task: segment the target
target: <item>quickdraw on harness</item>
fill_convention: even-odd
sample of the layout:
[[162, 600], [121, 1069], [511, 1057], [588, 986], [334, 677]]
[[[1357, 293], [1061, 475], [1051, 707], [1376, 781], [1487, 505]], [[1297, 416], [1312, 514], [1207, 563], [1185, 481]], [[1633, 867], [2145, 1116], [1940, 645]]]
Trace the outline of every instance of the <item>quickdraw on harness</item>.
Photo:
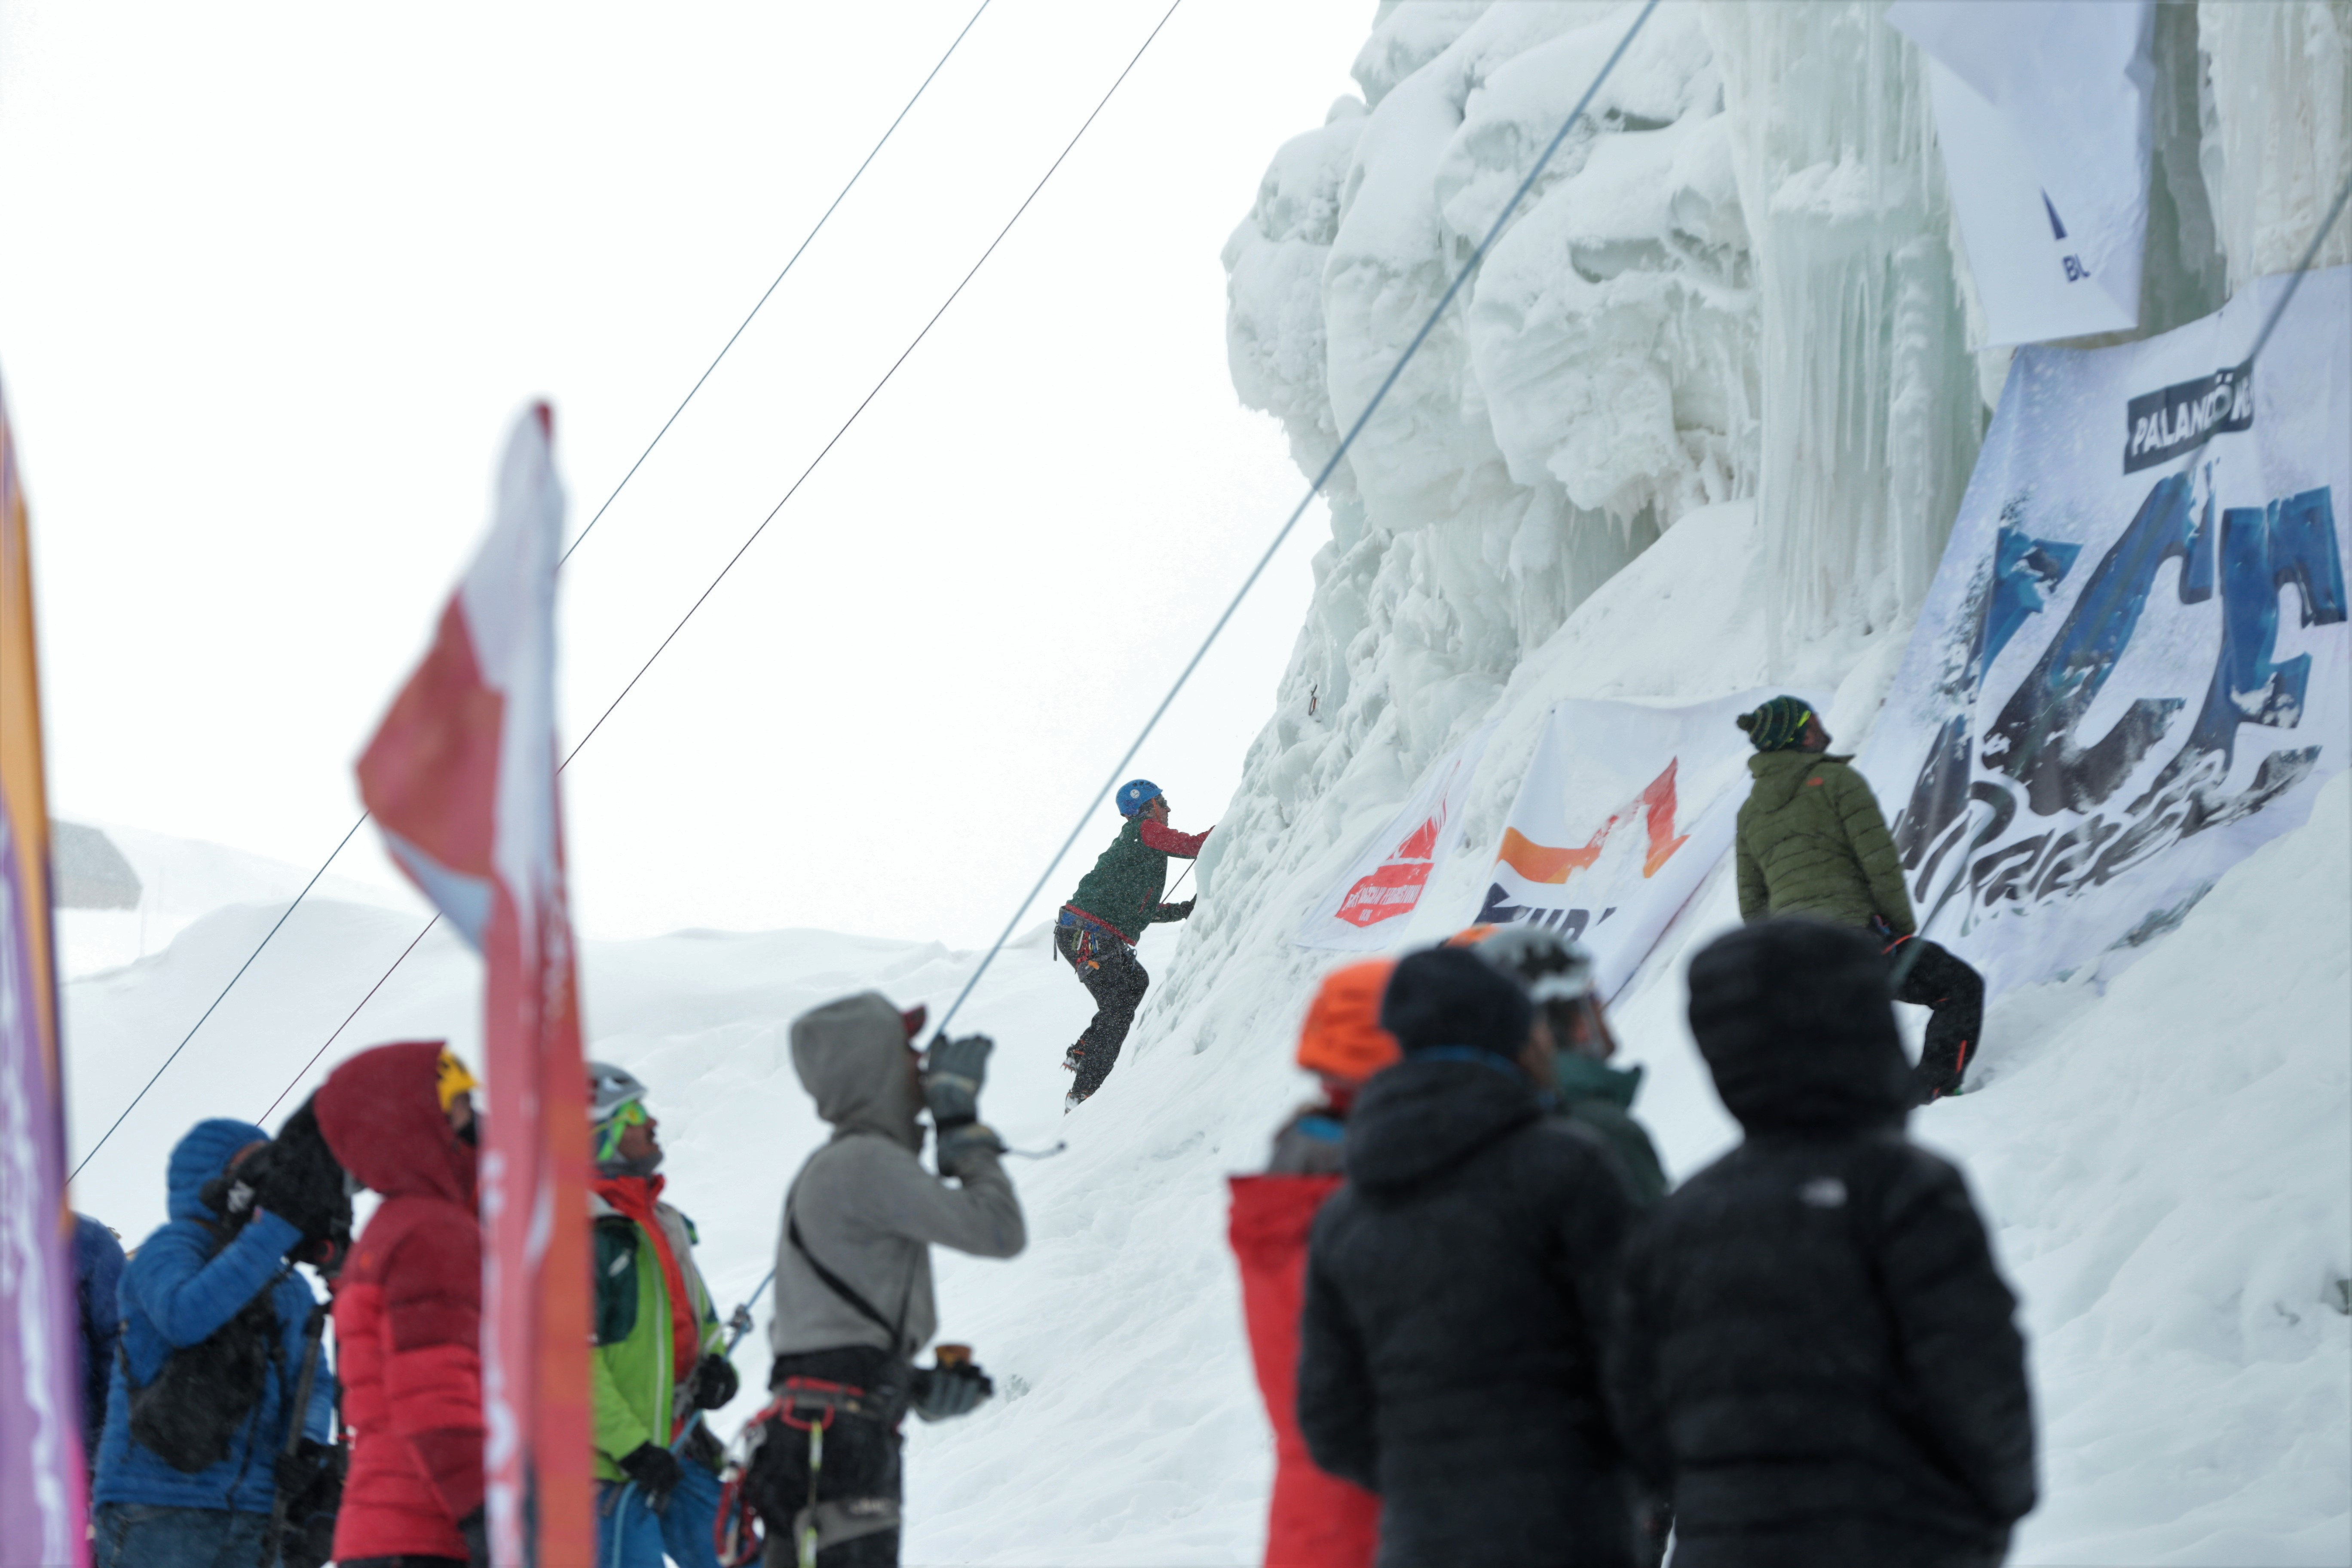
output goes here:
[[1125, 936], [1106, 921], [1073, 905], [1064, 905], [1059, 916], [1058, 925], [1076, 933], [1066, 955], [1076, 968], [1099, 970], [1103, 961], [1100, 955], [1115, 950], [1108, 944], [1117, 942], [1121, 949], [1132, 945]]

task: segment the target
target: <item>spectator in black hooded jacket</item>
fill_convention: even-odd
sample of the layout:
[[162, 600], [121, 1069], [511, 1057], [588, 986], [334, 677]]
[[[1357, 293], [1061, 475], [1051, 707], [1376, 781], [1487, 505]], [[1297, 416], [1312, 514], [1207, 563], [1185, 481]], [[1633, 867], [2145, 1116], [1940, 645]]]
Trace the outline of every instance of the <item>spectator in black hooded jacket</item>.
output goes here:
[[1725, 1104], [1746, 1128], [1746, 1142], [1652, 1210], [1625, 1250], [1608, 1381], [1623, 1435], [1646, 1481], [1672, 1492], [1677, 1538], [1675, 1568], [1988, 1568], [2004, 1556], [2011, 1526], [2035, 1504], [2034, 1436], [2014, 1300], [1995, 1269], [1986, 1234], [1959, 1171], [1906, 1140], [1903, 1117], [1914, 1099], [1877, 945], [1862, 932], [1807, 917], [1781, 917], [1713, 942], [1690, 964], [1689, 1022]]
[[1633, 1484], [1602, 1406], [1599, 1356], [1616, 1249], [1634, 1211], [1621, 1166], [1589, 1129], [1546, 1116], [1533, 1084], [1551, 1081], [1549, 1037], [1531, 1041], [1532, 1007], [1521, 989], [1466, 950], [1413, 952], [1397, 965], [1380, 1019], [1406, 1054], [1366, 1085], [1349, 1118], [1343, 1153], [1348, 1183], [1318, 1213], [1310, 1239], [1297, 1390], [1299, 1427], [1318, 1467], [1382, 1494], [1380, 1568], [1478, 1563], [1483, 1568], [1628, 1568], [1635, 1562]]

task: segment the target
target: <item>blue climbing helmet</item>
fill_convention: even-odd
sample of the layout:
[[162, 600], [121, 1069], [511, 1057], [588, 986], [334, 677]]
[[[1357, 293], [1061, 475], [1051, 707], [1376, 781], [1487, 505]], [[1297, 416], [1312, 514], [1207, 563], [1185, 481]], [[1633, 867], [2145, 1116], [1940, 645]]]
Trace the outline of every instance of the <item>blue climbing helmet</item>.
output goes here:
[[1129, 781], [1119, 787], [1115, 797], [1118, 811], [1123, 817], [1132, 818], [1139, 815], [1150, 804], [1162, 795], [1160, 786], [1147, 779], [1138, 778]]

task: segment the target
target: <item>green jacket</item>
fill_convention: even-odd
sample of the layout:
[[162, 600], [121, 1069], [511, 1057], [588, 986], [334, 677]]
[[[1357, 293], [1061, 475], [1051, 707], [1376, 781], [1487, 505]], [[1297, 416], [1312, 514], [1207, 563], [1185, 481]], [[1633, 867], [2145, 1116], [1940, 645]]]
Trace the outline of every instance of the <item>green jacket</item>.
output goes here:
[[[672, 1423], [681, 1415], [674, 1372], [669, 1294], [656, 1244], [645, 1227], [592, 1192], [589, 1205], [593, 1229], [593, 1262], [596, 1283], [592, 1375], [596, 1476], [602, 1480], [626, 1480], [616, 1460], [647, 1441], [667, 1447], [680, 1429]], [[692, 1258], [695, 1232], [689, 1220], [669, 1205], [656, 1202], [654, 1213], [667, 1233], [701, 1325], [703, 1352], [724, 1352], [727, 1338]]]
[[1745, 921], [1799, 911], [1865, 929], [1875, 913], [1898, 935], [1913, 934], [1916, 925], [1895, 846], [1867, 783], [1848, 765], [1852, 759], [1811, 752], [1786, 751], [1756, 754], [1748, 760], [1755, 783], [1738, 816], [1736, 850], [1740, 912]]
[[1181, 906], [1161, 902], [1170, 857], [1196, 858], [1209, 832], [1189, 835], [1176, 832], [1145, 816], [1129, 819], [1080, 883], [1069, 904], [1114, 928], [1132, 944], [1149, 923], [1181, 921], [1186, 914]]
[[1564, 1051], [1556, 1058], [1555, 1078], [1562, 1114], [1596, 1132], [1619, 1157], [1632, 1184], [1636, 1205], [1646, 1207], [1664, 1196], [1670, 1185], [1651, 1138], [1629, 1110], [1643, 1078], [1643, 1068], [1616, 1069], [1597, 1058]]

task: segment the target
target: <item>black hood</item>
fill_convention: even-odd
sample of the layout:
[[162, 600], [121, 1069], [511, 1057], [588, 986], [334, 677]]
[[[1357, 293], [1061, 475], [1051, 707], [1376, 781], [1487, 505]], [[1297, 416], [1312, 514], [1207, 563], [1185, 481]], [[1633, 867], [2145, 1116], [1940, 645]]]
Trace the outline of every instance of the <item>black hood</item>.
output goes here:
[[1349, 1117], [1344, 1152], [1345, 1170], [1351, 1184], [1373, 1193], [1408, 1190], [1449, 1169], [1542, 1113], [1534, 1090], [1517, 1068], [1500, 1058], [1481, 1052], [1475, 1060], [1433, 1059], [1411, 1057], [1370, 1079]]
[[1840, 1131], [1898, 1122], [1914, 1100], [1913, 1080], [1893, 1015], [1889, 963], [1876, 942], [1857, 929], [1791, 915], [1741, 928], [1708, 944], [1691, 961], [1689, 1023], [1725, 1106], [1751, 1132], [1780, 1129]]

